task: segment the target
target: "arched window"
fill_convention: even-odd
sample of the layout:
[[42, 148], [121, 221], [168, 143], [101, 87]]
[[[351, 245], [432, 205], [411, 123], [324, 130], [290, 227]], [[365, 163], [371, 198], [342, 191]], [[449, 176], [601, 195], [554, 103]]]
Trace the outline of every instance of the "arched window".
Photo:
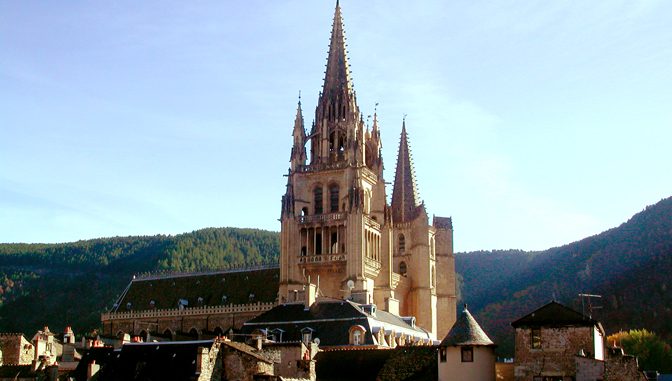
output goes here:
[[361, 345], [365, 344], [365, 334], [366, 330], [363, 326], [359, 325], [355, 325], [350, 327], [349, 332], [349, 341], [351, 345]]
[[405, 237], [403, 234], [399, 234], [398, 239], [398, 249], [400, 254], [404, 253], [405, 251]]
[[339, 211], [339, 186], [336, 184], [332, 184], [329, 189], [330, 193], [330, 213], [334, 213]]
[[406, 276], [407, 271], [407, 267], [406, 263], [402, 261], [399, 265], [399, 274], [403, 276]]
[[318, 215], [323, 213], [323, 192], [322, 188], [319, 186], [314, 189], [314, 214]]

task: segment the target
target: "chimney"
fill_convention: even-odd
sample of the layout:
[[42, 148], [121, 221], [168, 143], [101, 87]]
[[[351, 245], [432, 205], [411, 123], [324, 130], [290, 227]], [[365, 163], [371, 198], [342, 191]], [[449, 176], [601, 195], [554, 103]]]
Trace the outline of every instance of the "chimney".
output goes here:
[[315, 284], [309, 283], [305, 291], [304, 304], [306, 310], [309, 309], [312, 304], [315, 303], [317, 295], [317, 287]]
[[88, 366], [87, 369], [87, 375], [86, 377], [87, 381], [91, 379], [99, 370], [100, 369], [100, 365], [98, 363], [97, 365], [94, 359]]

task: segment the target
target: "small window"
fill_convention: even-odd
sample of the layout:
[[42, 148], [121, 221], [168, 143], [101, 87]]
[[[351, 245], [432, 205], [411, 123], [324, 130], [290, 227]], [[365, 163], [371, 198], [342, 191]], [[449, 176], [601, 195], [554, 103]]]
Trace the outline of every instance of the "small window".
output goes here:
[[441, 347], [440, 350], [439, 355], [440, 353], [440, 362], [446, 362], [447, 358], [447, 348], [445, 347]]
[[133, 309], [132, 308], [132, 303], [130, 302], [129, 301], [126, 305], [126, 309], [129, 310]]
[[531, 348], [534, 349], [540, 349], [541, 347], [541, 329], [539, 328], [532, 328], [531, 331]]
[[349, 332], [349, 341], [351, 345], [364, 345], [365, 343], [365, 332], [366, 332], [365, 328], [359, 325], [355, 325], [350, 327]]
[[464, 362], [473, 362], [473, 348], [471, 347], [462, 347], [461, 352], [461, 361]]
[[228, 297], [227, 295], [223, 295], [221, 299], [221, 304], [225, 305], [226, 304], [228, 303]]
[[405, 237], [403, 234], [399, 234], [398, 239], [398, 249], [400, 254], [403, 254], [405, 251]]
[[403, 276], [406, 276], [407, 272], [407, 267], [406, 263], [402, 261], [399, 265], [399, 274]]

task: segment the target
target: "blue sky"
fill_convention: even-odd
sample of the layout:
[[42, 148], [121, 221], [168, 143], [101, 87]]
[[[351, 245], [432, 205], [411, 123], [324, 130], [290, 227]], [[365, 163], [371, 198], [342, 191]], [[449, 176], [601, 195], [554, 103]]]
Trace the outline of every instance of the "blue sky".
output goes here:
[[[307, 124], [311, 122], [322, 81], [334, 4], [330, 1], [178, 1], [50, 2], [0, 1], [0, 242], [64, 242], [105, 236], [175, 234], [217, 225], [279, 230], [280, 198], [284, 190], [297, 97], [300, 90]], [[669, 26], [672, 2], [611, 0], [603, 2], [569, 1], [341, 1], [354, 83], [360, 108], [367, 116], [378, 103], [387, 181], [392, 182], [402, 118], [405, 113], [420, 193], [431, 214], [454, 217], [456, 251], [516, 248], [538, 250], [574, 241], [618, 225], [646, 206], [672, 195], [670, 142], [672, 137], [672, 30]]]

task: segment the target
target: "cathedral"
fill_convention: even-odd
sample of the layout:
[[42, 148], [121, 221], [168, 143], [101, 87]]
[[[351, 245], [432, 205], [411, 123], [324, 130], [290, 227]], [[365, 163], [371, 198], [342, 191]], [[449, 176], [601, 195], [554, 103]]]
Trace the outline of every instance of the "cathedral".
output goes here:
[[381, 152], [381, 132], [375, 112], [371, 128], [365, 125], [354, 90], [346, 52], [344, 30], [340, 7], [337, 1], [332, 28], [324, 82], [318, 99], [313, 122], [306, 131], [300, 101], [296, 113], [286, 192], [282, 199], [279, 303], [294, 301], [308, 287], [316, 288], [317, 298], [346, 299], [362, 304], [373, 304], [394, 315], [415, 316], [419, 325], [437, 337], [443, 337], [454, 323], [456, 314], [456, 298], [451, 218], [433, 217], [431, 225], [423, 202], [419, 200], [405, 121], [402, 125], [391, 204], [388, 204]]
[[320, 328], [324, 344], [328, 344], [328, 332], [335, 332], [335, 327], [321, 324], [334, 320], [334, 314], [346, 320], [360, 319], [362, 323], [343, 326], [343, 333], [333, 337], [330, 345], [364, 344], [429, 343], [446, 335], [456, 320], [456, 293], [451, 218], [434, 216], [430, 224], [424, 203], [419, 199], [405, 120], [402, 124], [394, 183], [389, 204], [383, 170], [381, 131], [375, 112], [371, 128], [365, 125], [363, 115], [358, 106], [347, 59], [341, 9], [337, 1], [332, 26], [325, 78], [310, 128], [306, 129], [300, 101], [296, 112], [286, 189], [282, 199], [279, 267], [191, 274], [144, 276], [132, 280], [112, 309], [101, 317], [104, 334], [114, 336], [129, 334], [175, 339], [181, 336], [201, 338], [241, 329], [247, 332], [285, 332], [286, 339], [291, 336], [287, 329], [298, 330], [298, 323], [309, 324], [300, 329], [303, 336]]

